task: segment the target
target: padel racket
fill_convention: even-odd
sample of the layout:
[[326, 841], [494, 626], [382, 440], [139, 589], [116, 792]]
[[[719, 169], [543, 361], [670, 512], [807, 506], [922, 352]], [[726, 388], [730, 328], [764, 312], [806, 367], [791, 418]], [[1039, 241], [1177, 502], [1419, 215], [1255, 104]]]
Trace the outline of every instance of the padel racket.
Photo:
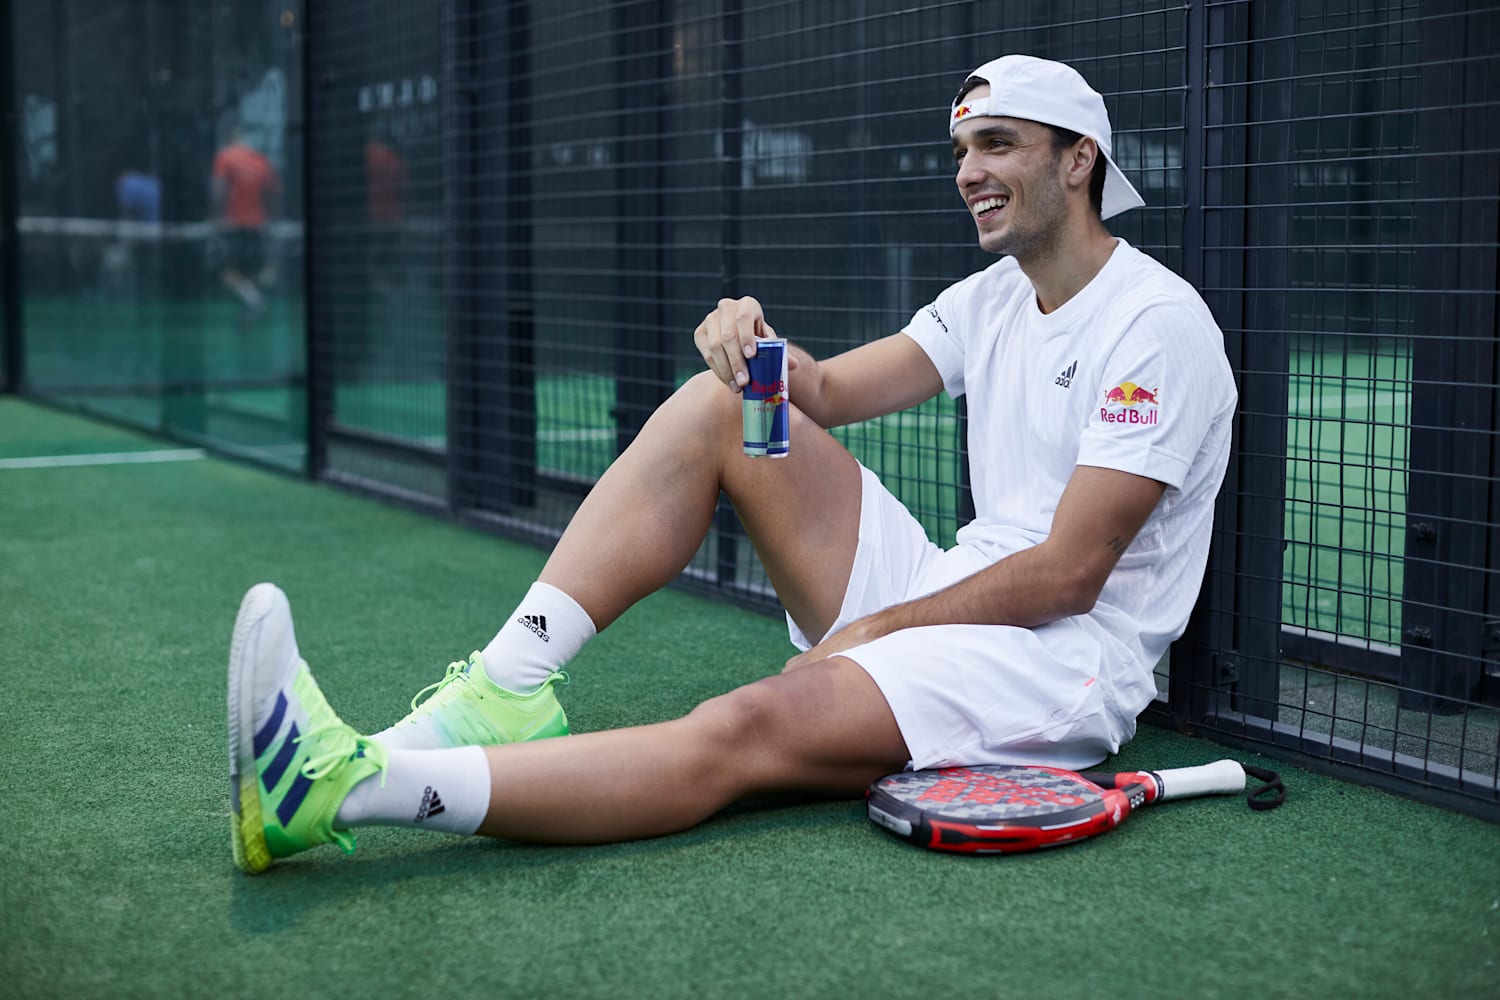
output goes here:
[[1273, 809], [1285, 799], [1285, 788], [1275, 773], [1227, 759], [1200, 766], [1166, 770], [1111, 773], [1079, 773], [1051, 767], [994, 765], [910, 771], [887, 776], [872, 784], [867, 793], [867, 811], [871, 821], [905, 840], [930, 849], [969, 853], [1018, 853], [1075, 842], [1115, 829], [1136, 808], [1167, 799], [1244, 792], [1247, 772], [1264, 783], [1250, 792], [1247, 801], [1253, 809]]

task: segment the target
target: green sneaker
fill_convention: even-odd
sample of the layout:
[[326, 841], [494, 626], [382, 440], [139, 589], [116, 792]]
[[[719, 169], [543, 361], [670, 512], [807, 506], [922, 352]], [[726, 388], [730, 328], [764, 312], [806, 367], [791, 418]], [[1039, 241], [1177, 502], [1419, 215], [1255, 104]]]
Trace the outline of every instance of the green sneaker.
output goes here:
[[251, 875], [268, 869], [274, 861], [321, 844], [334, 843], [350, 854], [356, 845], [353, 833], [332, 827], [339, 807], [355, 784], [386, 769], [386, 750], [355, 732], [331, 710], [297, 649], [289, 606], [284, 593], [271, 584], [259, 584], [246, 594], [236, 622], [229, 661], [228, 688], [232, 852], [237, 866]]
[[412, 712], [388, 729], [371, 738], [390, 748], [430, 749], [511, 743], [568, 735], [569, 729], [565, 714], [553, 691], [554, 685], [568, 683], [565, 672], [555, 672], [534, 692], [519, 695], [494, 683], [486, 673], [481, 653], [475, 650], [467, 661], [451, 662], [442, 679], [418, 692], [411, 702]]

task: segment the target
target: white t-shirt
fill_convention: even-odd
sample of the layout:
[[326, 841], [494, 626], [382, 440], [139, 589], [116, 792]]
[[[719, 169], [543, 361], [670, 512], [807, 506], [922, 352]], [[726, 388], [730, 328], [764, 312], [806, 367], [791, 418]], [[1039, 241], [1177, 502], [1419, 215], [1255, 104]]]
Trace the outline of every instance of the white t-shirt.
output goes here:
[[1092, 613], [1151, 667], [1183, 631], [1200, 588], [1207, 559], [1214, 503], [1226, 469], [1236, 390], [1218, 326], [1196, 290], [1165, 267], [1121, 240], [1105, 265], [1085, 288], [1049, 315], [1039, 311], [1033, 286], [1010, 257], [949, 287], [915, 315], [904, 332], [919, 344], [937, 367], [949, 395], [968, 397], [968, 445], [976, 519], [959, 531], [956, 540], [995, 561], [1045, 539], [1064, 488], [1078, 464], [1116, 469], [1161, 481], [1168, 489], [1108, 580]]

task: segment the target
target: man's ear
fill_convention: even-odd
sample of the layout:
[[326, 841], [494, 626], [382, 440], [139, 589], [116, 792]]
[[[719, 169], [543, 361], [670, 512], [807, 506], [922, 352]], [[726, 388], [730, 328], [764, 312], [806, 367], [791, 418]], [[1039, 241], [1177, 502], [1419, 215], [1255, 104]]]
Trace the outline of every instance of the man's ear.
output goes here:
[[1095, 164], [1101, 155], [1096, 140], [1087, 136], [1082, 136], [1066, 153], [1066, 175], [1068, 186], [1080, 186], [1087, 192]]

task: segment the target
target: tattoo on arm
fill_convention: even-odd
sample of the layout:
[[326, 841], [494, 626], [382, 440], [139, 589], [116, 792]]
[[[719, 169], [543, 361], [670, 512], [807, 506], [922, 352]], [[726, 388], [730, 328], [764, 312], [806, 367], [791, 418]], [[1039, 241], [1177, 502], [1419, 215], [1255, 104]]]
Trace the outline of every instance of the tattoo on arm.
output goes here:
[[1117, 557], [1123, 554], [1128, 545], [1128, 543], [1117, 535], [1107, 543]]

